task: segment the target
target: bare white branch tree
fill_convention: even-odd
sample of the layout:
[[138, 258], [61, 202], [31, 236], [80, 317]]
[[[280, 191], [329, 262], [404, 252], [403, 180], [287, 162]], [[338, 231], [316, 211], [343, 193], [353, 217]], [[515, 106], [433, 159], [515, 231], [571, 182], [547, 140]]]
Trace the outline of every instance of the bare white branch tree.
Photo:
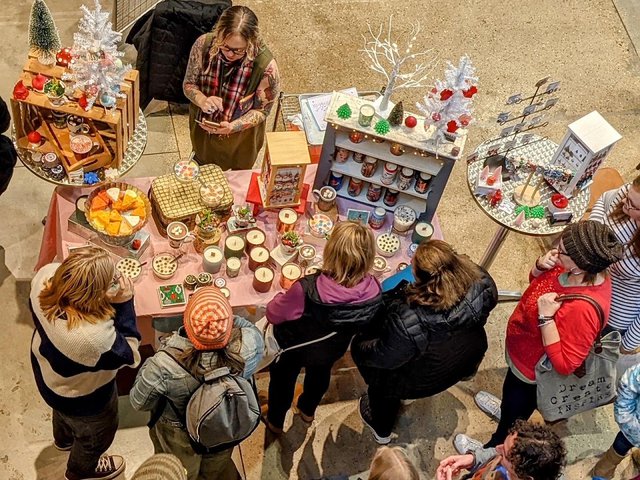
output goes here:
[[377, 34], [372, 30], [371, 25], [368, 25], [369, 37], [363, 35], [364, 47], [361, 51], [370, 62], [370, 68], [374, 71], [383, 75], [387, 83], [380, 106], [382, 111], [387, 111], [389, 100], [394, 91], [399, 89], [423, 87], [436, 63], [436, 58], [422, 60], [431, 55], [432, 50], [421, 52], [413, 52], [414, 44], [420, 32], [420, 23], [411, 24], [411, 31], [403, 44], [406, 45], [401, 53], [397, 43], [392, 40], [392, 17], [390, 17], [385, 38], [383, 38], [383, 29], [384, 25], [380, 25]]

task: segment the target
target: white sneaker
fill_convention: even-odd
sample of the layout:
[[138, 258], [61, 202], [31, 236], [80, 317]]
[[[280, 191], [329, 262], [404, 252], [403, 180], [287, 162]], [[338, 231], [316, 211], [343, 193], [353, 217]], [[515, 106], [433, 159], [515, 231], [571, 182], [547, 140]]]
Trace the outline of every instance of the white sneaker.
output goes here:
[[501, 400], [495, 396], [485, 391], [479, 391], [474, 397], [475, 402], [478, 407], [485, 413], [500, 422], [501, 414]]
[[417, 400], [415, 399], [404, 399], [400, 401], [403, 406], [408, 406], [415, 402]]
[[371, 424], [370, 411], [368, 403], [368, 395], [362, 395], [359, 401], [359, 406], [358, 410], [361, 418], [363, 422], [371, 431], [376, 442], [380, 445], [388, 445], [391, 441], [391, 435], [385, 437], [379, 435]]
[[464, 434], [457, 434], [454, 439], [453, 443], [456, 450], [460, 455], [464, 455], [468, 453], [474, 452], [479, 449], [483, 448], [483, 444], [479, 441], [468, 436]]

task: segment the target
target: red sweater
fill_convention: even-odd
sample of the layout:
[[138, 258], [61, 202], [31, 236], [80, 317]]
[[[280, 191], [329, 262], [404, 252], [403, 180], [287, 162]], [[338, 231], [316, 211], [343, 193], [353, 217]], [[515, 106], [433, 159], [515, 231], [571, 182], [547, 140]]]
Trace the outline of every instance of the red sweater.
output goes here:
[[587, 286], [562, 286], [558, 279], [563, 270], [560, 266], [543, 273], [536, 278], [531, 277], [531, 282], [508, 321], [506, 337], [506, 349], [514, 367], [528, 379], [535, 382], [535, 367], [542, 356], [546, 353], [556, 371], [563, 375], [568, 375], [581, 365], [588, 354], [597, 336], [600, 326], [596, 309], [585, 300], [573, 300], [565, 302], [555, 315], [555, 320], [561, 341], [544, 346], [537, 318], [538, 314], [537, 299], [543, 294], [553, 292], [560, 294], [583, 294], [589, 296], [599, 303], [605, 314], [605, 320], [608, 319], [611, 295], [611, 282], [608, 277], [601, 285]]

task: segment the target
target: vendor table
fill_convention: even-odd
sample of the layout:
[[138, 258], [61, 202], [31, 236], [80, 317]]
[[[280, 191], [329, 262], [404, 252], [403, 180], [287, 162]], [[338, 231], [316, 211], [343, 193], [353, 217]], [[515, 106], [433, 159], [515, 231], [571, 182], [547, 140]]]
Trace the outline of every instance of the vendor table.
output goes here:
[[[474, 199], [483, 212], [499, 225], [479, 264], [486, 269], [491, 266], [510, 231], [532, 236], [546, 236], [558, 234], [565, 228], [564, 224], [552, 225], [545, 221], [540, 225], [536, 227], [534, 223], [526, 221], [519, 226], [515, 225], [516, 216], [511, 208], [504, 208], [514, 203], [512, 199], [514, 189], [525, 182], [520, 178], [503, 182], [503, 200], [501, 206], [497, 208], [491, 205], [488, 197], [475, 195], [474, 191], [477, 180], [484, 166], [482, 161], [478, 160], [468, 164], [467, 169], [467, 176], [468, 186]], [[549, 164], [557, 147], [555, 143], [549, 140], [534, 136], [531, 143], [517, 149], [517, 155], [528, 159], [539, 165]], [[585, 212], [589, 202], [590, 190], [586, 188], [569, 200], [569, 207], [573, 214], [573, 221], [580, 219]], [[490, 149], [501, 151], [508, 138], [497, 141], [485, 142], [476, 148], [477, 158], [484, 159]], [[540, 204], [546, 205], [555, 190], [543, 181], [539, 191], [541, 195]], [[536, 173], [531, 184], [536, 184], [540, 179], [540, 174]]]
[[[144, 228], [150, 235], [150, 246], [142, 255], [140, 262], [149, 262], [136, 282], [135, 287], [136, 292], [135, 299], [136, 312], [139, 317], [166, 317], [182, 313], [184, 306], [161, 308], [158, 297], [157, 286], [182, 282], [186, 274], [196, 274], [202, 271], [202, 255], [197, 253], [189, 243], [185, 244], [186, 254], [180, 259], [177, 273], [170, 280], [161, 280], [155, 277], [150, 268], [150, 261], [156, 253], [170, 250], [167, 239], [160, 234], [153, 220], [149, 219]], [[54, 191], [50, 205], [36, 269], [57, 259], [64, 259], [68, 254], [68, 248], [86, 244], [88, 240], [69, 231], [67, 227], [68, 218], [75, 211], [75, 201], [79, 196], [88, 194], [92, 189], [59, 186]], [[265, 305], [276, 293], [283, 291], [278, 283], [279, 271], [268, 293], [258, 293], [252, 287], [253, 273], [249, 270], [245, 257], [239, 277], [228, 278], [221, 272], [218, 276], [224, 277], [231, 293], [230, 302], [233, 307]], [[234, 203], [240, 204], [244, 203], [252, 171], [229, 171], [224, 173], [234, 195]], [[266, 247], [274, 248], [278, 240], [276, 230], [277, 210], [262, 211], [256, 218], [257, 226], [265, 231], [267, 238]], [[401, 262], [411, 263], [407, 253], [411, 237], [401, 237], [401, 252], [388, 260], [390, 269], [385, 277], [395, 273], [397, 265]], [[126, 181], [144, 192], [148, 191], [153, 178], [131, 178]], [[316, 165], [311, 165], [306, 170], [305, 183], [312, 184], [316, 171]], [[344, 199], [338, 199], [338, 210], [345, 212], [354, 203]], [[437, 219], [433, 218], [434, 233], [433, 238], [443, 238]], [[296, 229], [304, 233], [306, 222], [300, 218]], [[316, 247], [319, 253], [323, 250], [321, 245]]]

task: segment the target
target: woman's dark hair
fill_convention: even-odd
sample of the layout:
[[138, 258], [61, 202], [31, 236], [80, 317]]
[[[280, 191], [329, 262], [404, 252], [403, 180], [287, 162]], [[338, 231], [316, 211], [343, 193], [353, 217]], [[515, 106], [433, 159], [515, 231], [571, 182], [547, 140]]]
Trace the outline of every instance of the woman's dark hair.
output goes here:
[[558, 478], [566, 464], [566, 449], [561, 439], [546, 425], [535, 424], [522, 420], [517, 420], [509, 432], [517, 434], [513, 446], [507, 456], [512, 465], [514, 472], [519, 478], [535, 480], [554, 480]]
[[[615, 223], [628, 221], [628, 215], [624, 213], [623, 208], [626, 201], [626, 197], [623, 197], [615, 206], [610, 216]], [[640, 256], [640, 228], [638, 228], [629, 242], [629, 247], [636, 256]], [[630, 188], [634, 189], [638, 192], [640, 192], [640, 174], [632, 182]]]
[[218, 354], [210, 359], [208, 364], [201, 363], [202, 354], [210, 352], [191, 348], [186, 349], [176, 357], [185, 368], [191, 372], [193, 376], [198, 377], [202, 376], [207, 372], [214, 369], [222, 367], [228, 367], [233, 374], [240, 375], [244, 370], [245, 366], [245, 362], [243, 358], [240, 354], [242, 343], [242, 333], [240, 328], [233, 328], [231, 334], [230, 339], [226, 347], [215, 351]]

